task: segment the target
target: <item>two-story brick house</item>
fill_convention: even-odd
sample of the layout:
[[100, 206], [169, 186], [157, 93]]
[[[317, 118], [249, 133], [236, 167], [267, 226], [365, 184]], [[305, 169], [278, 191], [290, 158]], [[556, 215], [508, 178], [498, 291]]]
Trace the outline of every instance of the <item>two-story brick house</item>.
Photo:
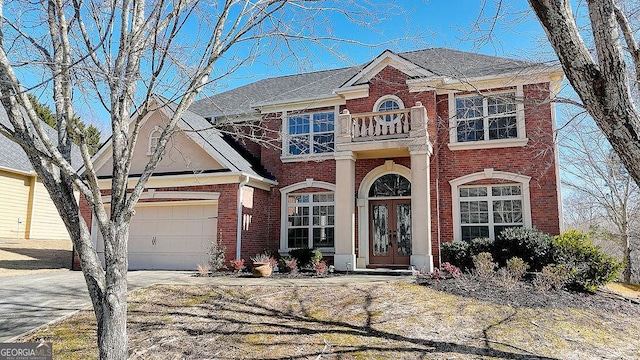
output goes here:
[[[554, 141], [555, 120], [552, 99], [563, 77], [558, 67], [439, 48], [400, 53], [386, 51], [366, 65], [265, 79], [196, 102], [178, 125], [183, 131], [173, 137], [163, 160], [148, 185], [132, 223], [129, 247], [131, 268], [193, 269], [206, 259], [207, 244], [216, 237], [227, 246], [227, 258], [248, 258], [265, 249], [286, 254], [291, 248], [317, 247], [340, 269], [399, 266], [430, 270], [439, 263], [439, 247], [442, 242], [495, 236], [506, 227], [526, 225], [555, 235], [560, 231], [559, 186], [556, 147]], [[144, 120], [132, 172], [142, 169], [158, 135], [158, 126], [172, 109], [171, 103]], [[96, 169], [108, 189], [110, 169], [109, 143], [95, 156]], [[208, 129], [210, 123], [245, 134], [235, 140], [223, 131]], [[94, 225], [94, 238], [101, 243]]]

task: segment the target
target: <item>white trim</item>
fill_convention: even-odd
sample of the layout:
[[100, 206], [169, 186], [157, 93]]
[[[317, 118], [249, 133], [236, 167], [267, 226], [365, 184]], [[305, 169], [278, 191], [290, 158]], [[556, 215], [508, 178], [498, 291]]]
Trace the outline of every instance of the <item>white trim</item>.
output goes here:
[[[335, 129], [339, 115], [337, 109], [340, 108], [336, 105], [332, 110], [317, 110], [292, 114], [285, 112], [282, 113], [282, 145], [281, 157], [284, 161], [282, 162], [294, 162], [293, 158], [298, 158], [303, 160], [307, 159], [324, 158], [329, 159], [335, 151], [336, 142]], [[334, 131], [329, 131], [315, 132], [313, 129], [313, 116], [316, 114], [333, 114], [333, 119]], [[289, 134], [289, 121], [291, 117], [303, 116], [308, 114], [309, 118], [309, 132], [305, 134]], [[313, 137], [318, 134], [321, 135], [333, 135], [334, 151], [321, 152], [317, 153], [313, 153]], [[308, 137], [309, 153], [305, 154], [289, 154], [290, 139], [294, 137], [301, 137], [306, 135]]]
[[[216, 201], [219, 199], [220, 193], [216, 192], [202, 192], [180, 191], [157, 191], [154, 189], [149, 189], [141, 194], [139, 200], [156, 199], [178, 199], [201, 200], [212, 200]], [[104, 204], [111, 203], [111, 195], [105, 195], [101, 197]], [[171, 203], [175, 203], [188, 202], [190, 201], [176, 201]], [[137, 203], [136, 206], [137, 206], [142, 203]], [[157, 203], [158, 202], [152, 202], [152, 204]]]
[[490, 140], [478, 141], [473, 141], [457, 143], [449, 143], [448, 148], [453, 151], [462, 150], [472, 150], [481, 149], [498, 148], [519, 147], [523, 147], [527, 145], [529, 139], [527, 138], [523, 139], [515, 138], [509, 139]]
[[[162, 133], [163, 129], [160, 127], [156, 125], [149, 133], [147, 140], [148, 140], [147, 145], [147, 151], [146, 155], [149, 156], [153, 155], [154, 151], [155, 153], [155, 147], [157, 147], [157, 142], [159, 139]], [[156, 140], [156, 144], [153, 150], [152, 148], [151, 150], [151, 142], [154, 137]], [[153, 136], [157, 133], [158, 134], [157, 136]]]
[[276, 112], [291, 111], [299, 111], [316, 108], [324, 107], [328, 107], [336, 105], [345, 105], [346, 103], [345, 99], [337, 95], [331, 95], [322, 97], [292, 100], [260, 104], [255, 105], [254, 109], [258, 110], [262, 114], [267, 114]]
[[281, 162], [285, 163], [300, 162], [305, 162], [312, 161], [316, 162], [328, 160], [334, 160], [334, 153], [328, 153], [309, 154], [301, 155], [282, 155], [280, 158]]
[[[188, 174], [159, 176], [152, 176], [144, 187], [151, 188], [176, 187], [199, 186], [206, 185], [229, 184], [236, 184], [241, 182], [241, 178], [248, 174], [233, 172], [224, 172], [220, 173]], [[269, 192], [272, 186], [277, 185], [276, 181], [265, 178], [248, 175], [251, 179], [249, 185]], [[101, 188], [110, 188], [111, 184], [111, 178], [98, 180], [98, 183]], [[128, 180], [128, 188], [132, 188], [138, 183], [138, 177], [130, 177]]]
[[[443, 77], [436, 90], [437, 95], [453, 92], [479, 91], [508, 86], [525, 85], [555, 81], [563, 76], [562, 66], [554, 66], [543, 69], [537, 69], [533, 68], [519, 71], [509, 72], [497, 75], [491, 75], [472, 78], [459, 78]], [[418, 83], [421, 79], [416, 79], [411, 82]], [[425, 79], [425, 82], [429, 80], [433, 81], [433, 79]]]
[[[370, 199], [368, 195], [369, 190], [375, 181], [383, 175], [392, 174], [397, 174], [403, 176], [411, 182], [411, 170], [405, 166], [397, 164], [392, 160], [387, 160], [384, 164], [372, 169], [362, 180], [358, 189], [358, 196], [356, 200], [358, 209], [358, 256], [364, 259], [365, 266], [369, 264], [369, 201]], [[371, 198], [374, 199], [387, 199], [385, 198]], [[402, 197], [406, 199], [411, 197]]]
[[[486, 91], [480, 94], [475, 93], [460, 95], [453, 93], [448, 93], [449, 123], [449, 141], [448, 146], [450, 150], [465, 150], [494, 148], [511, 147], [522, 147], [528, 144], [528, 139], [526, 136], [526, 130], [523, 85], [518, 83], [513, 90]], [[489, 97], [509, 93], [514, 93], [516, 109], [515, 112], [517, 131], [517, 137], [513, 138], [499, 139], [489, 140], [489, 122], [485, 120], [489, 117], [486, 113]], [[483, 96], [483, 120], [484, 140], [459, 142], [457, 140], [457, 124], [458, 126], [456, 99], [467, 97], [476, 97]]]
[[28, 171], [19, 170], [6, 167], [2, 166], [0, 166], [0, 171], [3, 171], [15, 174], [27, 176], [37, 176], [36, 172], [32, 170]]
[[[492, 168], [486, 168], [484, 171], [466, 175], [460, 177], [449, 181], [451, 188], [452, 212], [453, 240], [461, 240], [459, 196], [458, 187], [468, 184], [475, 181], [486, 179], [500, 179], [521, 184], [522, 188], [522, 200], [523, 222], [525, 227], [532, 227], [530, 192], [530, 183], [531, 177], [524, 175], [501, 171], [496, 171]], [[486, 186], [501, 185], [508, 185], [507, 183], [503, 184], [486, 184]]]
[[356, 85], [348, 87], [340, 88], [334, 90], [333, 93], [337, 94], [346, 100], [356, 99], [369, 97], [369, 84], [362, 84], [360, 85]]
[[398, 105], [400, 110], [401, 109], [405, 109], [405, 106], [403, 102], [399, 97], [392, 94], [388, 94], [380, 97], [375, 103], [373, 107], [372, 112], [379, 112], [378, 108], [380, 104], [388, 100], [390, 100], [395, 101]]
[[[313, 178], [307, 178], [305, 181], [293, 184], [280, 188], [281, 206], [281, 215], [280, 220], [281, 224], [279, 253], [286, 254], [291, 250], [288, 246], [287, 238], [288, 204], [287, 199], [290, 193], [299, 190], [307, 188], [319, 188], [328, 190], [334, 193], [335, 197], [336, 185], [327, 182], [314, 180]], [[321, 248], [322, 253], [333, 253], [334, 248]], [[335, 198], [334, 200], [334, 207], [335, 205]]]

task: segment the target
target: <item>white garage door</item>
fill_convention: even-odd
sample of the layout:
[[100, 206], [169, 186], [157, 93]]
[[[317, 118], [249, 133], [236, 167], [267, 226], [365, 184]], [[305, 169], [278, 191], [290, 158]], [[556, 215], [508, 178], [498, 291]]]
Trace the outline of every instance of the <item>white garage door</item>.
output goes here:
[[[147, 203], [136, 206], [136, 213], [131, 222], [128, 247], [129, 251], [129, 270], [151, 269], [174, 270], [196, 270], [198, 264], [203, 264], [207, 263], [209, 245], [216, 238], [217, 220], [217, 205], [211, 204], [182, 204], [174, 205], [170, 203], [154, 204]], [[100, 236], [97, 242], [101, 243]]]

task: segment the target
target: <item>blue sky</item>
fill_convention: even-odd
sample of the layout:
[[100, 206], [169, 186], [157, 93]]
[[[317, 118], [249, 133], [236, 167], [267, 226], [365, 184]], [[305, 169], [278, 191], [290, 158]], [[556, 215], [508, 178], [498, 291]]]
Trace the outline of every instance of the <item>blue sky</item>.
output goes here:
[[[261, 78], [348, 66], [366, 63], [386, 49], [399, 52], [431, 47], [445, 47], [491, 55], [537, 60], [549, 60], [552, 49], [545, 43], [544, 32], [525, 1], [506, 1], [502, 10], [503, 16], [495, 26], [491, 41], [483, 42], [476, 41], [485, 37], [492, 23], [488, 17], [496, 14], [494, 7], [485, 8], [485, 16], [479, 16], [482, 4], [481, 0], [471, 1], [428, 0], [422, 1], [411, 0], [398, 2], [397, 8], [390, 8], [388, 13], [380, 14], [382, 20], [369, 26], [360, 26], [347, 21], [341, 15], [329, 15], [337, 37], [350, 41], [355, 41], [368, 45], [357, 45], [347, 42], [338, 41], [331, 44], [335, 52], [343, 55], [339, 57], [321, 48], [311, 47], [313, 61], [294, 59], [277, 63], [265, 58], [241, 69], [221, 82], [222, 88], [234, 88]], [[480, 27], [474, 28], [473, 23], [479, 23]]]
[[[324, 41], [323, 47], [310, 42], [298, 43], [299, 57], [285, 56], [280, 58], [269, 49], [265, 49], [265, 55], [257, 58], [204, 90], [202, 97], [237, 87], [264, 78], [361, 64], [369, 61], [386, 49], [399, 52], [431, 47], [445, 47], [491, 55], [539, 61], [553, 58], [552, 53], [544, 37], [544, 32], [529, 9], [526, 1], [507, 0], [503, 2], [500, 17], [494, 27], [492, 21], [496, 11], [491, 0], [481, 16], [482, 0], [408, 0], [383, 2], [371, 0], [375, 18], [365, 17], [368, 25], [355, 24], [347, 20], [344, 15], [336, 12], [323, 12], [315, 17], [314, 24], [330, 27], [336, 37], [345, 41]], [[81, 118], [100, 127], [105, 138], [110, 131], [108, 114], [97, 102], [78, 101], [76, 109]], [[22, 73], [28, 83], [42, 77], [35, 74]], [[494, 28], [490, 41], [478, 41], [486, 38], [488, 28]], [[199, 24], [192, 22], [187, 29], [196, 32]], [[222, 61], [216, 69], [224, 71], [225, 65]], [[342, 0], [346, 3], [351, 1], [359, 5], [359, 0]], [[243, 54], [244, 49], [240, 48], [236, 50]], [[216, 77], [215, 70], [211, 77]], [[474, 28], [474, 23], [480, 24]]]

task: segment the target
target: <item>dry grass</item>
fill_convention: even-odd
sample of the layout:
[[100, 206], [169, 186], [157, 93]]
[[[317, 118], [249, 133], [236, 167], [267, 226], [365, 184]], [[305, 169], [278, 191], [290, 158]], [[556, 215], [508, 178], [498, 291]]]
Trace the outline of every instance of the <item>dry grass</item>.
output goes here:
[[620, 283], [609, 283], [606, 287], [610, 290], [619, 294], [633, 299], [634, 298], [640, 299], [640, 284]]
[[50, 240], [0, 239], [0, 277], [7, 276], [12, 276], [55, 271], [69, 271], [72, 259], [72, 244], [70, 240]]
[[[328, 287], [262, 287], [158, 286], [134, 292], [130, 296], [129, 322], [130, 354], [132, 359], [214, 358], [219, 359], [467, 359], [487, 358], [508, 359], [555, 358], [640, 358], [640, 322], [628, 313], [601, 312], [575, 308], [555, 309], [516, 307], [491, 303], [449, 294], [406, 282], [395, 282], [381, 285], [359, 285]], [[90, 312], [86, 311], [22, 340], [33, 341], [43, 338], [53, 342], [57, 360], [96, 358], [94, 325]]]

